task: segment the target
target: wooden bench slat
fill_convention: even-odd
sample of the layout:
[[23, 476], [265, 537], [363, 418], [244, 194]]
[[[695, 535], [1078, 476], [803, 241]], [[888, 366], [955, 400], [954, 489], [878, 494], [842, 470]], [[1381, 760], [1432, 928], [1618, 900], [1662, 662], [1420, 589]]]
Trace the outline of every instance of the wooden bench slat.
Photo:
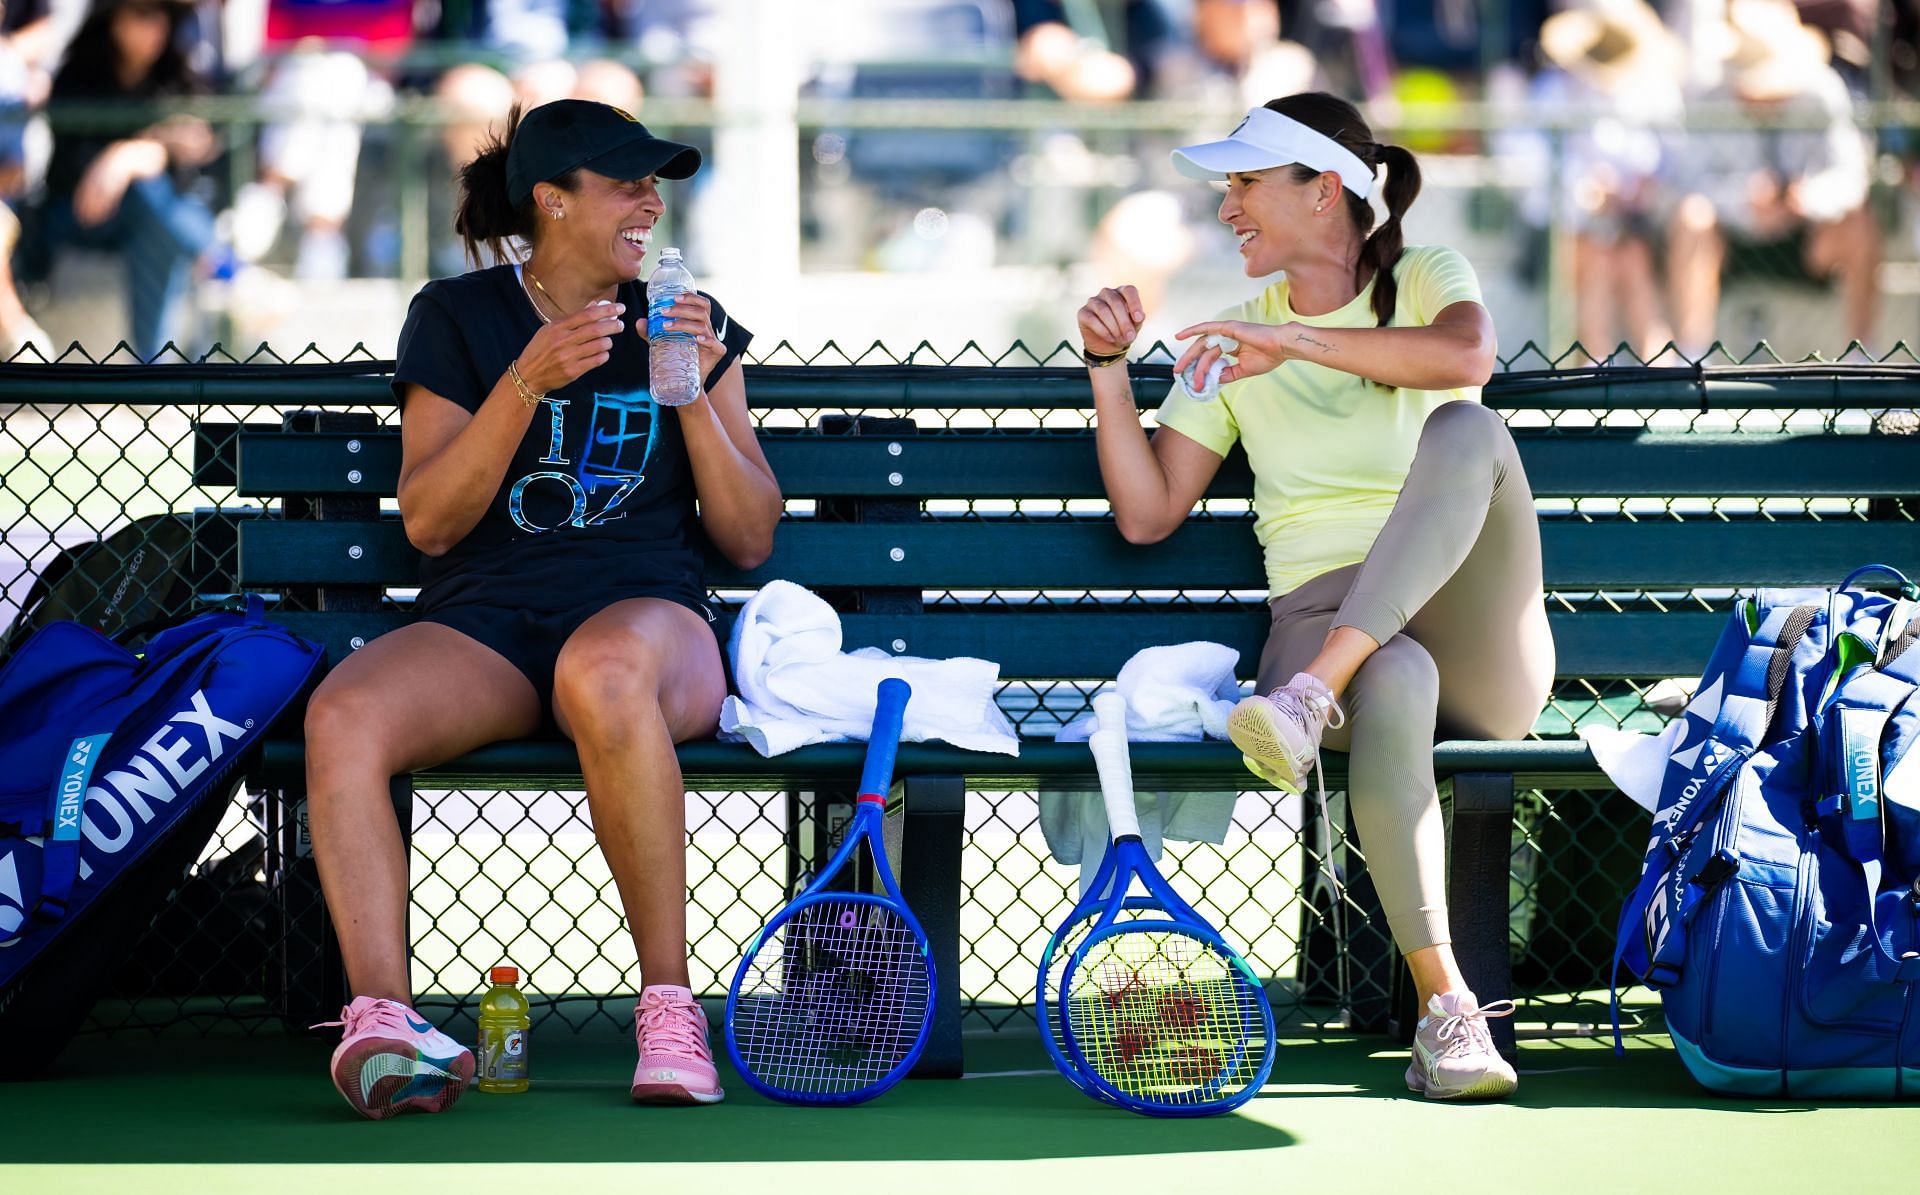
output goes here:
[[[1103, 520], [990, 521], [960, 519], [899, 524], [783, 523], [771, 560], [746, 572], [710, 559], [707, 583], [716, 588], [755, 588], [778, 577], [819, 586], [983, 590], [1263, 589], [1260, 552], [1246, 520], [1191, 521], [1159, 545], [1129, 545]], [[1899, 564], [1920, 559], [1920, 522], [1851, 519], [1729, 522], [1545, 520], [1541, 525], [1547, 586], [1555, 590], [1646, 589], [1832, 584], [1862, 561], [1882, 559]], [[395, 518], [376, 523], [257, 520], [240, 528], [240, 578], [251, 588], [303, 584], [416, 585], [418, 556]]]
[[[896, 653], [935, 658], [973, 656], [1002, 662], [1001, 676], [1009, 680], [1111, 677], [1141, 647], [1203, 640], [1222, 643], [1241, 651], [1241, 674], [1252, 675], [1269, 624], [1264, 606], [1221, 610], [1032, 612], [975, 608], [962, 611], [936, 609], [920, 615], [845, 614], [841, 621], [847, 650], [873, 645]], [[1725, 622], [1725, 615], [1711, 611], [1639, 612], [1586, 611], [1550, 613], [1560, 677], [1596, 679], [1696, 676]], [[365, 643], [412, 620], [404, 611], [374, 613], [291, 613], [273, 616], [296, 632], [325, 644], [336, 661], [351, 651], [356, 638]], [[718, 631], [724, 641], [733, 611], [722, 611]]]
[[[1920, 487], [1920, 437], [1806, 433], [1738, 435], [1619, 432], [1550, 432], [1521, 429], [1515, 434], [1536, 497], [1902, 497]], [[1001, 434], [936, 433], [893, 438], [774, 433], [760, 439], [785, 493], [791, 498], [850, 497], [989, 500], [1099, 498], [1104, 495], [1090, 432]], [[234, 474], [219, 472], [213, 453], [221, 443], [231, 443], [242, 497], [393, 495], [400, 463], [398, 432], [384, 429], [363, 435], [242, 430], [228, 442], [210, 438], [200, 466], [208, 485]], [[1213, 498], [1248, 497], [1253, 483], [1243, 453], [1230, 454], [1207, 493]]]

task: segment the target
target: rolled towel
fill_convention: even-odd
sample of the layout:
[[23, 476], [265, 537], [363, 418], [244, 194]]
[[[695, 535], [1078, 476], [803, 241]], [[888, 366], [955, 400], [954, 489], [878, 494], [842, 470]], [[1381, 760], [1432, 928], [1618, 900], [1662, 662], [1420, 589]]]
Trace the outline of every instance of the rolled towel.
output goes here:
[[1182, 392], [1188, 397], [1196, 401], [1209, 402], [1217, 398], [1220, 390], [1220, 376], [1227, 366], [1234, 363], [1233, 353], [1239, 348], [1239, 342], [1233, 338], [1215, 334], [1206, 337], [1204, 346], [1223, 349], [1223, 354], [1212, 363], [1203, 382], [1196, 380], [1198, 357], [1177, 375]]

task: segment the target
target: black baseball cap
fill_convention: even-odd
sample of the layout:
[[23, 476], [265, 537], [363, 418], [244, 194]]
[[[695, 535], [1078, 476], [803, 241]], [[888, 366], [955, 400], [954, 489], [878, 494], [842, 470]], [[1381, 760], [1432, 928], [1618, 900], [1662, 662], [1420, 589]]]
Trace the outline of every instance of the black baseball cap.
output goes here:
[[507, 166], [508, 200], [517, 207], [531, 196], [534, 186], [582, 167], [613, 179], [632, 180], [654, 175], [675, 180], [691, 177], [701, 165], [701, 153], [694, 147], [656, 137], [632, 115], [610, 105], [578, 99], [564, 99], [544, 104], [525, 113], [513, 135]]

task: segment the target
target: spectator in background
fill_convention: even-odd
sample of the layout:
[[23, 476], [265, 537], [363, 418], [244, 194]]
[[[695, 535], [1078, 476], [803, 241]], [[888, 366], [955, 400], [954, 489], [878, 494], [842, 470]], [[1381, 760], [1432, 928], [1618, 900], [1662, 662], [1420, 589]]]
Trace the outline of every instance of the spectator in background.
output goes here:
[[1624, 339], [1643, 359], [1650, 359], [1674, 337], [1664, 312], [1652, 246], [1658, 237], [1657, 180], [1665, 149], [1664, 131], [1678, 127], [1682, 113], [1680, 46], [1644, 0], [1603, 0], [1556, 14], [1541, 25], [1540, 48], [1551, 67], [1534, 80], [1528, 107], [1561, 107], [1576, 115], [1577, 126], [1568, 133], [1555, 184], [1532, 196], [1538, 201], [1529, 221], [1544, 225], [1547, 206], [1558, 203], [1562, 225], [1572, 230], [1577, 337], [1590, 353], [1602, 357]]
[[49, 337], [25, 309], [15, 288], [10, 261], [21, 234], [21, 222], [11, 204], [24, 198], [30, 186], [29, 116], [45, 104], [51, 85], [50, 67], [57, 55], [59, 41], [49, 0], [8, 0], [0, 5], [0, 359], [11, 359], [30, 342], [46, 353], [52, 348]]
[[368, 65], [368, 58], [390, 58], [406, 51], [414, 37], [414, 0], [267, 0], [264, 46], [278, 57], [258, 98], [263, 110], [280, 118], [262, 128], [259, 147], [260, 179], [235, 195], [233, 222], [234, 249], [243, 260], [258, 261], [272, 249], [290, 212], [301, 231], [293, 276], [306, 281], [345, 278], [351, 257], [345, 227], [352, 208], [364, 119], [391, 107], [392, 87]]
[[[1878, 299], [1876, 276], [1880, 255], [1879, 233], [1867, 201], [1872, 169], [1866, 140], [1854, 123], [1848, 89], [1829, 62], [1825, 38], [1804, 26], [1787, 0], [1730, 0], [1725, 33], [1729, 50], [1722, 84], [1701, 97], [1706, 102], [1733, 100], [1751, 123], [1742, 128], [1693, 132], [1675, 164], [1674, 190], [1682, 196], [1669, 220], [1668, 265], [1678, 343], [1690, 356], [1704, 352], [1714, 338], [1722, 272], [1729, 236], [1748, 243], [1771, 244], [1803, 234], [1803, 260], [1810, 274], [1839, 281], [1848, 334], [1862, 343], [1871, 340]], [[1810, 120], [1820, 127], [1782, 128], [1780, 124]]]
[[117, 251], [125, 258], [129, 325], [135, 351], [149, 359], [172, 337], [193, 267], [213, 239], [213, 214], [191, 187], [199, 172], [218, 154], [215, 136], [204, 120], [180, 115], [153, 120], [152, 103], [199, 94], [205, 87], [184, 56], [181, 35], [188, 7], [168, 0], [101, 0], [76, 34], [51, 90], [53, 101], [125, 101], [127, 115], [123, 128], [57, 135], [47, 179], [46, 238], [50, 249], [66, 244]]
[[1127, 53], [1117, 53], [1111, 48], [1114, 39], [1105, 29], [1076, 28], [1063, 0], [1012, 0], [1017, 38], [1016, 69], [1023, 78], [1047, 86], [1064, 99], [1091, 102], [1113, 102], [1150, 91], [1161, 57], [1178, 44], [1178, 30], [1166, 0], [1125, 0], [1121, 42]]

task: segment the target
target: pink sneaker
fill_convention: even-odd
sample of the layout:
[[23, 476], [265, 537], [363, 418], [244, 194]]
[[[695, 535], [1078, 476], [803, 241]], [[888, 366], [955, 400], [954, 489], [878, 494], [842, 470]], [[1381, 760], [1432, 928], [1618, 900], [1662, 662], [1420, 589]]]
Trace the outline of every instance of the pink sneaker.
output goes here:
[[708, 1027], [705, 1013], [686, 986], [656, 985], [645, 988], [635, 1011], [639, 1059], [630, 1094], [636, 1102], [655, 1104], [713, 1104], [724, 1099], [708, 1042]]
[[350, 1105], [363, 1116], [378, 1120], [411, 1110], [438, 1112], [449, 1108], [463, 1093], [476, 1072], [473, 1054], [430, 1024], [405, 1004], [385, 999], [357, 997], [342, 1012], [342, 1020], [314, 1026], [343, 1026], [343, 1039], [332, 1056], [331, 1071], [334, 1084]]
[[1247, 768], [1284, 791], [1296, 794], [1302, 793], [1308, 773], [1317, 765], [1319, 745], [1326, 728], [1344, 726], [1345, 714], [1331, 692], [1319, 679], [1303, 671], [1269, 695], [1252, 695], [1240, 701], [1229, 715], [1227, 728], [1230, 739], [1242, 750]]
[[1417, 1027], [1405, 1080], [1410, 1090], [1424, 1094], [1429, 1100], [1494, 1099], [1510, 1096], [1517, 1088], [1517, 1072], [1497, 1051], [1487, 1024], [1487, 1018], [1510, 1016], [1514, 1010], [1513, 1002], [1505, 999], [1482, 1007], [1471, 992], [1435, 994]]

